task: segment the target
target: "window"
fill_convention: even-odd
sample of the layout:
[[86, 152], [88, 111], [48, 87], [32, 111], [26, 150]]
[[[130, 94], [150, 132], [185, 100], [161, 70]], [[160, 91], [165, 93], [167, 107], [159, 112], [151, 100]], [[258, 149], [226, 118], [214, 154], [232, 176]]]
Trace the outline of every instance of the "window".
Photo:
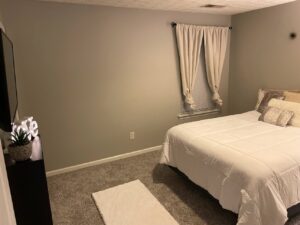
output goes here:
[[202, 45], [200, 53], [200, 60], [197, 74], [193, 91], [192, 90], [192, 94], [196, 106], [195, 109], [191, 109], [188, 104], [187, 105], [184, 100], [182, 103], [182, 112], [177, 116], [180, 118], [184, 118], [202, 115], [221, 112], [220, 111], [212, 100], [212, 96], [208, 83], [206, 73], [205, 58], [204, 45], [202, 42]]
[[197, 111], [206, 109], [210, 109], [215, 107], [214, 103], [212, 101], [212, 95], [209, 88], [206, 73], [205, 62], [205, 58], [204, 47], [202, 43], [202, 47], [201, 49], [199, 66], [197, 75], [196, 77], [194, 89], [192, 93], [196, 106], [195, 110]]

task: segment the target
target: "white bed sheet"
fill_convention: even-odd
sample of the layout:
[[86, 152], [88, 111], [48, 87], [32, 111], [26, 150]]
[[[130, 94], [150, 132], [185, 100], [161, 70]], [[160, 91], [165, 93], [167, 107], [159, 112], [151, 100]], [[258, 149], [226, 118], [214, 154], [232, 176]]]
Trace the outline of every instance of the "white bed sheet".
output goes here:
[[287, 220], [287, 208], [300, 202], [300, 128], [294, 127], [284, 128], [258, 121], [259, 113], [254, 110], [246, 113], [178, 125], [170, 129], [167, 133], [161, 163], [176, 167], [185, 174], [194, 182], [205, 189], [217, 199], [224, 208], [239, 214], [238, 225], [283, 225]]

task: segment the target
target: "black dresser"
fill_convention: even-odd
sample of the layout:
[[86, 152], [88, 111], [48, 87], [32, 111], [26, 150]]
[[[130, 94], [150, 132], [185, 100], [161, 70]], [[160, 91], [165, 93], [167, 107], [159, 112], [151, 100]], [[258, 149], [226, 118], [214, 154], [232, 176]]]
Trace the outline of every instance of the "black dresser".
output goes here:
[[46, 178], [45, 169], [42, 151], [40, 139], [37, 137], [33, 144], [33, 153], [31, 159], [23, 162], [15, 162], [10, 158], [8, 154], [5, 154], [5, 159], [7, 171], [8, 179], [10, 187], [13, 203], [17, 225], [53, 225], [48, 192], [47, 182]]

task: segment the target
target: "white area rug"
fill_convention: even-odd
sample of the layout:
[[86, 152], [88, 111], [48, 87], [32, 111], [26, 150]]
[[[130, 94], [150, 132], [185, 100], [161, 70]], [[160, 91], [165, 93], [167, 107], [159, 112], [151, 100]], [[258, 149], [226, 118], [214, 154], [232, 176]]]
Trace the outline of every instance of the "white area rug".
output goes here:
[[168, 212], [151, 193], [141, 182], [140, 180], [136, 180], [131, 182], [101, 191], [93, 193], [93, 197], [98, 208], [103, 218], [106, 225], [179, 225], [175, 220]]

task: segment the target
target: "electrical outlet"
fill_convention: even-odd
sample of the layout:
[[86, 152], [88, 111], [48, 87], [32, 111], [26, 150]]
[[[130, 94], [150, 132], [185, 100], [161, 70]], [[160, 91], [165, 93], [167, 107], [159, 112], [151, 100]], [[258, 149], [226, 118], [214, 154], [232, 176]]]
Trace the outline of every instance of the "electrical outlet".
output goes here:
[[129, 136], [130, 140], [134, 140], [135, 138], [135, 132], [133, 131], [132, 130], [129, 134]]

